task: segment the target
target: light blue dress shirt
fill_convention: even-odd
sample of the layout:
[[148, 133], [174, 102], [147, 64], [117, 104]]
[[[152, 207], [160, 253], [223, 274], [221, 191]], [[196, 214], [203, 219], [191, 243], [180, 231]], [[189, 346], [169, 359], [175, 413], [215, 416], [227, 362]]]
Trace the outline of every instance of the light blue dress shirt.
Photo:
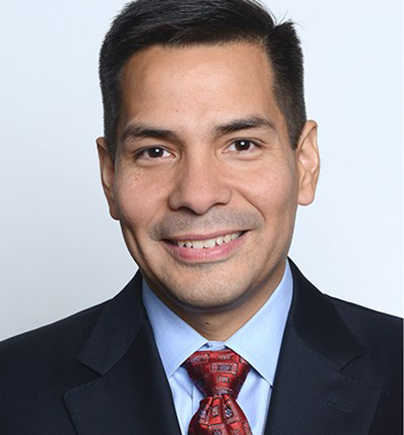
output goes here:
[[244, 412], [250, 424], [253, 435], [263, 435], [268, 412], [274, 378], [282, 340], [286, 322], [291, 303], [293, 291], [293, 282], [288, 262], [283, 277], [280, 283], [263, 307], [241, 328], [225, 342], [210, 342], [202, 336], [164, 304], [153, 292], [144, 281], [142, 288], [144, 304], [152, 326], [157, 346], [168, 381], [171, 388], [175, 407], [182, 435], [187, 435], [190, 420], [197, 411], [203, 396], [189, 377], [187, 372], [183, 365], [184, 361], [197, 350], [219, 350], [226, 347], [231, 349], [250, 363], [251, 369], [239, 394], [237, 401]]

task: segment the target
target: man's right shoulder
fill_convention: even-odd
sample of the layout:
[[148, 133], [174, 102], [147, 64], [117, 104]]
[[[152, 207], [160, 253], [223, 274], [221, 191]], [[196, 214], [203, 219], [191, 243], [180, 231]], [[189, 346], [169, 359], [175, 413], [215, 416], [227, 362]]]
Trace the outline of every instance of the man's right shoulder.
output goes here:
[[0, 342], [0, 371], [16, 368], [22, 368], [26, 364], [30, 366], [30, 371], [34, 374], [34, 368], [38, 363], [38, 369], [43, 369], [44, 361], [53, 357], [64, 358], [68, 359], [77, 354], [83, 346], [89, 337], [100, 315], [108, 302], [104, 302], [100, 304], [81, 311], [66, 318], [53, 323], [28, 332], [23, 333]]

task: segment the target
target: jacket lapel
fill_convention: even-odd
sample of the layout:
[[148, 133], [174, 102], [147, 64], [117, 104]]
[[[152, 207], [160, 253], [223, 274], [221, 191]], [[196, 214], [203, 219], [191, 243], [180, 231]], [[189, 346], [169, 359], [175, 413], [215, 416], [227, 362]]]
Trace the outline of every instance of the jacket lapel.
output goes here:
[[344, 323], [330, 300], [311, 285], [291, 262], [291, 266], [294, 280], [294, 296], [280, 355], [273, 390], [265, 435], [325, 435], [368, 435], [380, 393], [379, 387], [370, 384], [364, 379], [353, 379], [345, 375], [343, 369], [354, 359], [361, 358], [362, 350], [356, 339]]
[[101, 376], [95, 380], [67, 391], [64, 400], [78, 435], [109, 435], [113, 434], [128, 435], [171, 435], [180, 434], [170, 388], [155, 344], [152, 330], [141, 301], [141, 276], [139, 272], [123, 291], [107, 305], [94, 329], [90, 338], [78, 357], [80, 362]]

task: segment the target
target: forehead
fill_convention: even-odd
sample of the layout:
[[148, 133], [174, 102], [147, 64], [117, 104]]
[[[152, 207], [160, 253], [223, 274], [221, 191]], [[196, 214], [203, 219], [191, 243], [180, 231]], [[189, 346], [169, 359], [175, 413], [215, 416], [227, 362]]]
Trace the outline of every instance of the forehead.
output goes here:
[[273, 119], [281, 116], [274, 96], [273, 87], [274, 79], [269, 59], [263, 47], [257, 44], [238, 42], [215, 45], [196, 45], [181, 47], [154, 46], [134, 54], [128, 61], [124, 68], [121, 83], [122, 98], [121, 127], [123, 127], [134, 118], [139, 118], [143, 121], [159, 120], [168, 123], [173, 120], [180, 122], [177, 117], [181, 116], [184, 123], [199, 118], [198, 126], [202, 128], [202, 124], [216, 121], [219, 117], [221, 122], [226, 121], [223, 117], [231, 118], [254, 115], [268, 115]]

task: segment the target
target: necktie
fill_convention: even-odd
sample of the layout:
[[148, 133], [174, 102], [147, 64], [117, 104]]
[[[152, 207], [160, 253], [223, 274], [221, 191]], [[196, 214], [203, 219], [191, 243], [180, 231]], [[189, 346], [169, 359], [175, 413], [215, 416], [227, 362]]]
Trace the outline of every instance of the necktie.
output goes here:
[[249, 364], [241, 357], [230, 349], [218, 351], [199, 351], [190, 356], [185, 363], [189, 375], [199, 389], [206, 397], [201, 400], [199, 409], [192, 419], [189, 426], [188, 435], [252, 435], [251, 429], [246, 417], [236, 401], [237, 397], [250, 369]]

